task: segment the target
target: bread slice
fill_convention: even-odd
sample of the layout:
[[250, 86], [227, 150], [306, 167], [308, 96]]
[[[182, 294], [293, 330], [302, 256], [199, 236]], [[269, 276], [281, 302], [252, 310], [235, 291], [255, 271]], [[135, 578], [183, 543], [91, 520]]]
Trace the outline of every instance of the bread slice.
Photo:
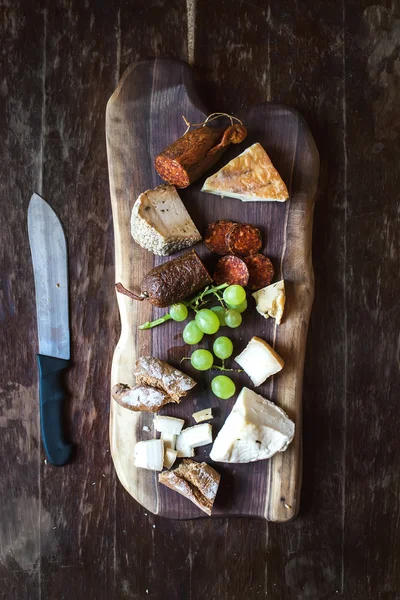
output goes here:
[[138, 385], [132, 388], [127, 385], [119, 383], [112, 388], [112, 396], [115, 401], [123, 407], [133, 411], [156, 412], [163, 406], [168, 403], [173, 401], [171, 397], [166, 393], [163, 390], [153, 387]]
[[239, 199], [243, 201], [286, 201], [289, 197], [287, 188], [280, 175], [273, 165], [267, 153], [259, 143], [255, 143], [213, 175], [206, 179], [201, 191]]
[[166, 362], [154, 357], [148, 356], [143, 356], [138, 359], [135, 366], [134, 374], [138, 385], [142, 385], [151, 386], [159, 389], [170, 395], [172, 402], [179, 402], [181, 397], [185, 395], [197, 384], [192, 378], [173, 367]]
[[201, 463], [188, 459], [184, 459], [179, 467], [172, 471], [165, 471], [159, 474], [159, 482], [174, 490], [187, 498], [207, 514], [211, 515], [214, 502], [218, 489], [220, 480], [220, 476], [211, 466], [206, 463]]
[[133, 207], [131, 218], [131, 235], [139, 245], [157, 255], [163, 256], [172, 254], [180, 250], [191, 246], [200, 241], [201, 236], [173, 185], [160, 185], [154, 189], [150, 189], [140, 194]]

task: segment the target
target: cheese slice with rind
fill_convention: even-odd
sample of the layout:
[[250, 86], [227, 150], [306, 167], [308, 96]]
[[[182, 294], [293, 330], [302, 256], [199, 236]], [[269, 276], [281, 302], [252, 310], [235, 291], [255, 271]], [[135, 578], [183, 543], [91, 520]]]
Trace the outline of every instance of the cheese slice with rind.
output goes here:
[[237, 198], [243, 201], [276, 201], [283, 202], [289, 199], [288, 190], [280, 175], [273, 165], [267, 153], [259, 143], [255, 143], [238, 156], [233, 159], [216, 173], [206, 179], [201, 191], [223, 196]]

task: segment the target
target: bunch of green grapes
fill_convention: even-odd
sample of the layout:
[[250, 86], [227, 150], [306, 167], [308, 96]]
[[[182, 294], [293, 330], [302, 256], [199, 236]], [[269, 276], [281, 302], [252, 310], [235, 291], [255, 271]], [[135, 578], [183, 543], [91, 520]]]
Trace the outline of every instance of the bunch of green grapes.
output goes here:
[[[196, 345], [202, 341], [204, 334], [212, 335], [218, 332], [220, 327], [227, 326], [231, 328], [238, 328], [242, 322], [242, 314], [247, 308], [246, 292], [241, 285], [232, 285], [225, 288], [223, 292], [223, 303], [210, 309], [202, 308], [196, 312], [195, 319], [188, 322], [183, 331], [183, 340], [190, 345]], [[227, 399], [233, 396], [235, 392], [235, 384], [227, 375], [217, 375], [211, 382], [212, 391], [218, 398]], [[206, 371], [214, 367], [225, 371], [223, 363], [221, 368], [214, 366], [214, 357], [210, 351], [203, 349], [197, 349], [192, 354], [190, 358], [191, 363], [194, 368], [201, 371]], [[227, 336], [221, 336], [215, 339], [213, 346], [214, 355], [223, 361], [231, 356], [233, 352], [233, 343]], [[179, 322], [185, 320], [188, 315], [188, 310], [185, 304], [179, 303], [170, 307], [169, 314], [172, 319]]]

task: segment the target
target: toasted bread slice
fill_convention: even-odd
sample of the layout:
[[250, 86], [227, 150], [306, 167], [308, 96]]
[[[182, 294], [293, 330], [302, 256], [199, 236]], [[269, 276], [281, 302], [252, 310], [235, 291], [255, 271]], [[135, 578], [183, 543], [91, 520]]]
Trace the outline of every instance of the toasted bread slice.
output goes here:
[[165, 471], [159, 474], [159, 482], [176, 491], [190, 500], [202, 510], [211, 516], [211, 514], [215, 498], [217, 493], [220, 480], [220, 476], [211, 466], [206, 463], [201, 463], [188, 459], [184, 459], [179, 467], [172, 471]]
[[273, 165], [267, 153], [259, 143], [255, 143], [213, 175], [206, 179], [201, 191], [223, 196], [237, 198], [243, 201], [286, 201], [289, 197], [287, 188], [280, 175]]

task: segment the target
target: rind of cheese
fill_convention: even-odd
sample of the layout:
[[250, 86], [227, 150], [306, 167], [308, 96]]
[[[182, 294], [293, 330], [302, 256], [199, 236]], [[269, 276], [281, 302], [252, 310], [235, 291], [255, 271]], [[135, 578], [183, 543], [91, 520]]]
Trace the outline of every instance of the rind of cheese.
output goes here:
[[267, 399], [244, 387], [241, 391], [232, 410], [215, 440], [209, 457], [215, 462], [246, 463], [270, 458], [278, 452], [284, 451], [293, 439], [295, 431], [295, 425], [283, 410]]
[[282, 370], [284, 364], [283, 360], [267, 342], [256, 336], [253, 336], [246, 347], [241, 354], [235, 357], [235, 361], [239, 364], [250, 378], [255, 386], [259, 386], [269, 377]]
[[167, 433], [179, 435], [181, 431], [184, 424], [184, 420], [178, 418], [162, 415], [158, 415], [154, 417], [153, 423], [155, 430], [162, 433]]
[[252, 294], [252, 295], [256, 302], [256, 309], [263, 317], [267, 319], [270, 317], [275, 318], [277, 325], [281, 323], [285, 305], [285, 289], [284, 280], [272, 284], [263, 288]]
[[202, 446], [212, 443], [212, 428], [210, 424], [206, 423], [202, 423], [197, 425], [183, 429], [179, 437], [182, 437], [184, 444], [192, 448], [196, 448]]
[[233, 159], [216, 173], [206, 179], [203, 186], [202, 191], [222, 196], [237, 198], [243, 201], [286, 201], [289, 197], [287, 188], [280, 175], [273, 165], [267, 153], [259, 143], [255, 143], [238, 156]]
[[174, 186], [168, 185], [161, 185], [152, 190], [148, 190], [140, 194], [133, 207], [131, 218], [131, 234], [135, 241], [141, 246], [157, 255], [166, 256], [193, 245], [202, 239], [200, 234], [180, 198]]

